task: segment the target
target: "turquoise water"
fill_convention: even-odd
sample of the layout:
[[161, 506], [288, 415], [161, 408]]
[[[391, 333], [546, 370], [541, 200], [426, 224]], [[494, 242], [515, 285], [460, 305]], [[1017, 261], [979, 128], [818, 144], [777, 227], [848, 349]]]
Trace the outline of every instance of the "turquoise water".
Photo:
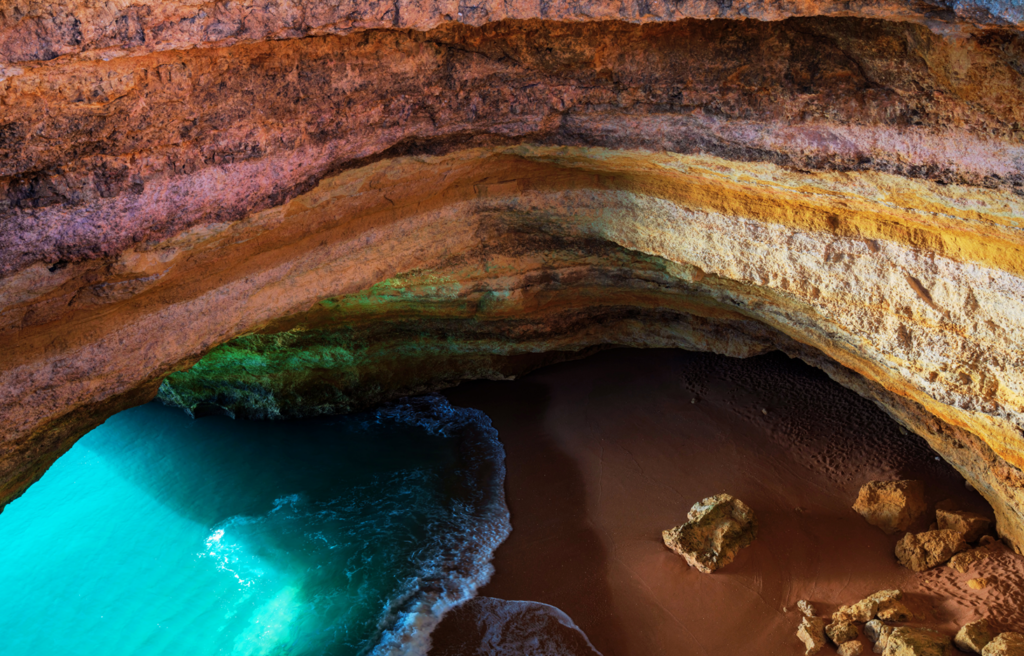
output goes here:
[[152, 404], [121, 413], [81, 439], [46, 475], [0, 515], [0, 651], [4, 656], [147, 655], [202, 655], [275, 656], [423, 653], [429, 632], [444, 610], [473, 594], [491, 575], [490, 558], [510, 529], [503, 493], [503, 452], [487, 417], [477, 411], [453, 408], [441, 397], [425, 397], [363, 415], [284, 422], [249, 422], [221, 417], [189, 418], [179, 411]]

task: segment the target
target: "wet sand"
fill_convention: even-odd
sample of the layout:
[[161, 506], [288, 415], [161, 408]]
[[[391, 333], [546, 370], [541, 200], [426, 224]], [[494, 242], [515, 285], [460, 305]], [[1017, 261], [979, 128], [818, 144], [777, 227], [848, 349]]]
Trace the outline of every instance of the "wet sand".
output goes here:
[[[850, 509], [861, 484], [874, 479], [914, 478], [925, 482], [929, 504], [951, 498], [963, 509], [989, 513], [985, 503], [946, 462], [938, 461], [921, 438], [905, 433], [872, 403], [830, 381], [824, 374], [779, 354], [744, 360], [675, 351], [614, 351], [541, 370], [514, 382], [468, 382], [446, 394], [455, 405], [475, 407], [490, 415], [507, 452], [507, 494], [514, 532], [495, 554], [496, 574], [477, 600], [448, 614], [434, 633], [434, 655], [515, 653], [585, 654], [591, 651], [563, 622], [534, 622], [537, 631], [486, 631], [497, 624], [498, 600], [530, 600], [563, 610], [604, 656], [661, 655], [803, 654], [796, 636], [796, 600], [809, 598], [823, 615], [882, 588], [907, 590], [923, 613], [922, 624], [953, 634], [962, 623], [988, 615], [1003, 629], [1024, 629], [1024, 569], [1021, 558], [1000, 547], [977, 570], [963, 575], [944, 566], [920, 575], [898, 566], [892, 554], [898, 538], [869, 525]], [[662, 546], [661, 530], [682, 523], [693, 502], [726, 491], [753, 507], [759, 522], [759, 538], [730, 565], [711, 575], [700, 573]], [[967, 580], [984, 575], [997, 576], [998, 583], [982, 591], [968, 589]], [[926, 530], [935, 517], [928, 513], [913, 530]]]

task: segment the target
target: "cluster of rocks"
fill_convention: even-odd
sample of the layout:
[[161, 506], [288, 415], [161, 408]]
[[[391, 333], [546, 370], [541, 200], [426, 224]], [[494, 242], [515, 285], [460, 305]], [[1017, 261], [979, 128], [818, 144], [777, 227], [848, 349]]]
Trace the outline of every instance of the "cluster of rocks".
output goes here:
[[693, 505], [687, 515], [687, 522], [677, 527], [663, 531], [663, 541], [668, 548], [685, 559], [688, 564], [705, 573], [710, 573], [732, 562], [741, 549], [751, 544], [757, 533], [757, 523], [752, 510], [741, 501], [727, 494], [719, 494], [705, 499]]
[[[927, 627], [895, 625], [917, 620], [900, 590], [883, 590], [835, 612], [830, 621], [816, 616], [813, 606], [805, 600], [797, 603], [802, 617], [796, 636], [805, 644], [807, 656], [815, 654], [830, 642], [841, 656], [859, 656], [864, 650], [860, 629], [873, 646], [873, 652], [887, 656], [951, 656], [954, 646], [964, 652], [992, 656], [1024, 656], [1024, 635], [1010, 632], [996, 635], [986, 619], [963, 625], [954, 638]], [[989, 534], [992, 520], [978, 514], [959, 510], [949, 501], [937, 504], [935, 520], [929, 530], [917, 533], [907, 532], [927, 511], [923, 484], [919, 481], [902, 480], [898, 481], [873, 481], [863, 486], [853, 507], [865, 520], [889, 534], [904, 532], [895, 549], [896, 558], [903, 566], [920, 573], [944, 563], [963, 574], [989, 555], [986, 548], [997, 540]], [[986, 587], [990, 579], [975, 579], [968, 583], [973, 588]]]
[[904, 626], [893, 626], [890, 622], [901, 623], [914, 621], [915, 616], [903, 599], [901, 590], [882, 590], [854, 604], [842, 607], [832, 615], [831, 622], [816, 615], [813, 605], [803, 599], [796, 604], [802, 616], [796, 635], [804, 643], [806, 656], [815, 655], [829, 643], [833, 644], [840, 656], [860, 656], [864, 650], [858, 625], [863, 624], [863, 633], [873, 645], [873, 652], [885, 656], [952, 656], [954, 644], [961, 651], [989, 656], [1024, 656], [1024, 634], [1009, 632], [996, 635], [986, 619], [964, 625], [953, 638], [931, 628]]
[[[992, 520], [979, 514], [955, 509], [952, 502], [946, 501], [936, 505], [936, 520], [927, 532], [905, 533], [896, 545], [895, 556], [900, 563], [913, 571], [922, 572], [951, 561], [960, 554], [965, 554], [953, 567], [963, 572], [985, 555], [977, 550], [969, 551], [972, 543], [980, 543], [984, 547], [995, 539], [988, 535]], [[907, 530], [927, 509], [923, 485], [920, 481], [902, 480], [898, 481], [873, 481], [863, 486], [853, 507], [865, 520], [889, 534]]]
[[875, 645], [875, 653], [884, 653], [893, 656], [909, 656], [912, 652], [898, 651], [899, 647], [909, 640], [918, 640], [917, 636], [900, 633], [893, 644], [893, 650], [885, 651], [894, 632], [893, 628], [883, 622], [906, 622], [914, 619], [914, 614], [904, 602], [902, 590], [883, 590], [851, 605], [843, 606], [832, 615], [832, 621], [828, 624], [825, 618], [817, 617], [813, 606], [807, 601], [800, 601], [797, 605], [803, 616], [797, 634], [805, 646], [807, 655], [817, 654], [829, 641], [836, 646], [840, 656], [859, 656], [863, 650], [858, 623], [864, 624], [865, 633]]

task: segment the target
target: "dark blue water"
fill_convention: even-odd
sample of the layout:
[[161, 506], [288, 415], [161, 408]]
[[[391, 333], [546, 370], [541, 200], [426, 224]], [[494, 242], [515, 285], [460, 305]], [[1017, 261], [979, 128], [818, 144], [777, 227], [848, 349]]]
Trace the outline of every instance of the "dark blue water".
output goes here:
[[453, 408], [441, 397], [426, 397], [356, 416], [285, 422], [247, 422], [218, 416], [192, 420], [179, 411], [152, 404], [121, 413], [81, 439], [46, 475], [0, 515], [0, 651], [4, 656], [147, 655], [199, 656], [217, 654], [294, 656], [422, 653], [441, 612], [469, 596], [490, 577], [493, 551], [511, 531], [503, 493], [503, 451], [487, 417], [477, 411]]

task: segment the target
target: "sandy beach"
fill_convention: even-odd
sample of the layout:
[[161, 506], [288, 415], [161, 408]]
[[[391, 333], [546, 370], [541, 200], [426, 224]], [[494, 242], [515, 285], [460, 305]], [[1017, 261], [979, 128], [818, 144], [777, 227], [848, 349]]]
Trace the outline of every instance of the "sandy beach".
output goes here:
[[[434, 634], [434, 655], [501, 653], [586, 654], [592, 647], [606, 656], [659, 655], [803, 654], [794, 632], [799, 622], [795, 601], [809, 598], [823, 615], [880, 589], [899, 588], [910, 593], [923, 624], [951, 634], [964, 622], [987, 615], [1002, 629], [1024, 629], [1023, 560], [1001, 546], [975, 571], [962, 574], [944, 566], [920, 575], [898, 566], [892, 553], [899, 535], [888, 536], [851, 510], [860, 486], [873, 479], [913, 478], [924, 481], [929, 504], [952, 498], [962, 509], [989, 513], [986, 502], [918, 437], [905, 433], [873, 404], [832, 382], [822, 373], [778, 354], [743, 360], [687, 352], [618, 350], [537, 371], [514, 382], [470, 382], [445, 393], [455, 405], [475, 407], [490, 415], [507, 452], [507, 493], [514, 533], [496, 552], [496, 573], [479, 598], [448, 614]], [[757, 540], [730, 565], [709, 576], [691, 568], [662, 544], [660, 531], [684, 522], [687, 510], [700, 499], [724, 491], [740, 498], [755, 511], [760, 526]], [[500, 599], [538, 602], [562, 610], [569, 618], [560, 619], [540, 606], [502, 607]], [[998, 582], [983, 591], [967, 588], [967, 580], [985, 575], [995, 576]], [[926, 530], [935, 517], [930, 512], [911, 530]]]

